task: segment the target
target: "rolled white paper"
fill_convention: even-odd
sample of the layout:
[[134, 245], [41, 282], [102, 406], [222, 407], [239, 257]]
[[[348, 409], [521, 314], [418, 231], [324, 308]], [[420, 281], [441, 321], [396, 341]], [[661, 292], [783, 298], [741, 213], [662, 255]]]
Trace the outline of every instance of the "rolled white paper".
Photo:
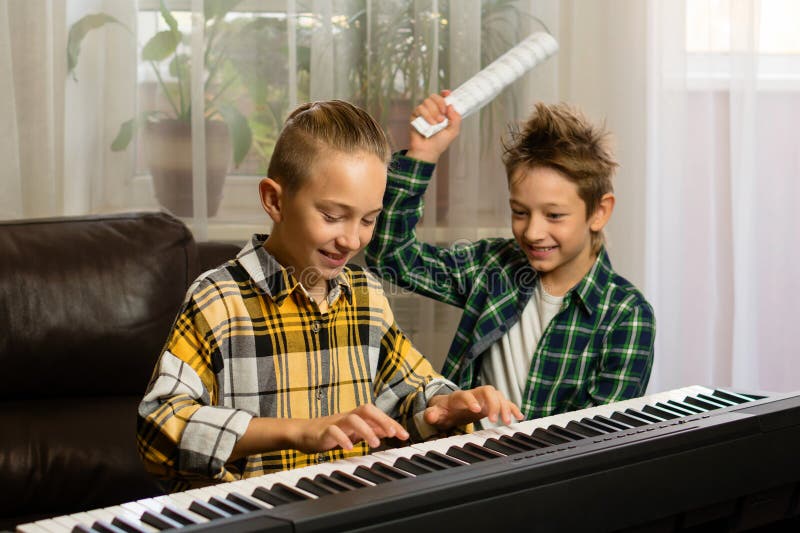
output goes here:
[[[558, 51], [558, 43], [549, 33], [538, 32], [529, 36], [462, 84], [445, 98], [445, 102], [450, 105], [464, 118], [483, 107], [499, 94], [502, 90], [537, 65]], [[427, 138], [448, 126], [448, 120], [432, 125], [420, 116], [410, 122], [418, 132]]]

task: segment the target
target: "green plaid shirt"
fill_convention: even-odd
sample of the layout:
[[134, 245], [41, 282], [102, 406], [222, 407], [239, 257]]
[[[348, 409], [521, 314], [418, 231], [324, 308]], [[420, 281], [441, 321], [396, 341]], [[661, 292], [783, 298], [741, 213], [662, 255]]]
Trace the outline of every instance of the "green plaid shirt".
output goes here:
[[[435, 166], [398, 153], [390, 166], [383, 212], [378, 219], [374, 238], [366, 249], [367, 263], [385, 279], [409, 290], [464, 309], [463, 314], [443, 368], [443, 374], [463, 388], [478, 386], [482, 356], [518, 321], [533, 292], [538, 277], [514, 239], [486, 239], [449, 248], [418, 242], [414, 229], [423, 212], [423, 197]], [[655, 317], [651, 306], [633, 285], [613, 271], [604, 248], [585, 277], [565, 295], [561, 308], [543, 333], [532, 360], [520, 410], [530, 419], [640, 396], [646, 389], [654, 358]]]

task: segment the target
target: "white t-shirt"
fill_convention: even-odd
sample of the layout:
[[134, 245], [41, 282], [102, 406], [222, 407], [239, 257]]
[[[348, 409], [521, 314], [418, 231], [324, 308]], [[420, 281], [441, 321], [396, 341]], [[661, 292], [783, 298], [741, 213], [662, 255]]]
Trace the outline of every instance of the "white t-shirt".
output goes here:
[[[535, 286], [534, 293], [526, 305], [519, 320], [510, 328], [508, 332], [490, 347], [482, 362], [480, 374], [482, 383], [493, 385], [519, 407], [525, 390], [532, 359], [539, 341], [548, 324], [561, 308], [563, 298], [550, 295], [542, 287], [540, 279]], [[494, 425], [486, 418], [480, 422], [484, 428], [494, 427], [502, 424], [501, 419]]]

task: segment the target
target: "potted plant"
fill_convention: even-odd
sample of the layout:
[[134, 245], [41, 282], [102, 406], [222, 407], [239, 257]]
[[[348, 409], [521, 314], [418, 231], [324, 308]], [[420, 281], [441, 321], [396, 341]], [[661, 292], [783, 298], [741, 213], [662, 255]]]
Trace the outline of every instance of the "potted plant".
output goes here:
[[[451, 88], [447, 68], [433, 69], [434, 61], [439, 55], [438, 65], [446, 65], [449, 45], [448, 12], [462, 8], [454, 1], [420, 5], [416, 2], [407, 0], [384, 0], [371, 15], [364, 9], [347, 18], [339, 18], [340, 39], [352, 39], [352, 32], [359, 32], [355, 42], [365, 43], [368, 53], [360, 55], [349, 73], [354, 98], [384, 125], [393, 149], [406, 148], [409, 143], [409, 118], [414, 106], [427, 96], [434, 82], [440, 88]], [[526, 19], [542, 22], [523, 10], [515, 0], [484, 0], [481, 4], [481, 66], [485, 67], [524, 38], [523, 23]], [[506, 123], [513, 106], [513, 99], [507, 91], [481, 112], [480, 120], [490, 127], [492, 122]], [[449, 203], [448, 158], [442, 158], [437, 166], [436, 204], [438, 216], [442, 219], [446, 217]], [[498, 140], [487, 138], [487, 148], [494, 149]], [[432, 43], [439, 43], [435, 50]]]
[[[123, 123], [111, 145], [112, 151], [126, 150], [137, 131], [141, 131], [148, 166], [152, 176], [156, 196], [161, 204], [178, 216], [192, 216], [191, 100], [190, 95], [192, 61], [187, 52], [188, 37], [180, 31], [175, 17], [161, 0], [160, 15], [168, 29], [156, 33], [141, 49], [141, 59], [152, 66], [160, 96], [167, 103], [164, 108], [145, 110]], [[216, 215], [221, 199], [223, 186], [231, 161], [238, 167], [253, 146], [253, 130], [249, 121], [237, 107], [237, 103], [247, 97], [248, 85], [242, 82], [241, 69], [247, 66], [231, 59], [232, 43], [239, 33], [264, 22], [257, 19], [238, 24], [227, 21], [226, 16], [240, 0], [205, 0], [204, 5], [206, 48], [204, 62], [205, 125], [208, 215]], [[125, 25], [105, 13], [88, 14], [72, 25], [69, 31], [67, 52], [68, 72], [74, 79], [82, 40], [91, 31], [109, 24]]]

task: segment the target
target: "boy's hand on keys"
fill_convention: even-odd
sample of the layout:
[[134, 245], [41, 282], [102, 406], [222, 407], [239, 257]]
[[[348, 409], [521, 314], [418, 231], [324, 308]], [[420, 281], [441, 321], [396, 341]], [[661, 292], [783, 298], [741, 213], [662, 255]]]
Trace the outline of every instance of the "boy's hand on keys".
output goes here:
[[294, 419], [298, 422], [296, 435], [291, 439], [294, 443], [294, 448], [305, 453], [312, 453], [324, 451], [339, 447], [349, 450], [353, 448], [354, 443], [365, 441], [369, 446], [374, 448], [380, 446], [382, 438], [396, 438], [404, 441], [409, 438], [408, 432], [396, 421], [372, 404], [364, 404], [349, 412], [324, 417], [302, 420]]
[[410, 126], [410, 140], [409, 149], [406, 156], [432, 163], [436, 163], [441, 155], [458, 135], [460, 130], [461, 117], [455, 110], [452, 105], [448, 105], [445, 101], [445, 97], [450, 93], [449, 89], [437, 94], [432, 94], [414, 109], [412, 116], [412, 120], [420, 116], [430, 123], [435, 124], [441, 122], [446, 118], [449, 122], [448, 126], [432, 137], [426, 138], [417, 131], [414, 127]]
[[512, 417], [518, 421], [523, 419], [523, 415], [517, 406], [506, 398], [503, 394], [492, 386], [487, 385], [468, 390], [459, 390], [447, 395], [437, 395], [430, 399], [424, 417], [426, 422], [443, 430], [477, 421], [485, 417], [494, 423], [500, 418], [505, 425], [512, 423]]

